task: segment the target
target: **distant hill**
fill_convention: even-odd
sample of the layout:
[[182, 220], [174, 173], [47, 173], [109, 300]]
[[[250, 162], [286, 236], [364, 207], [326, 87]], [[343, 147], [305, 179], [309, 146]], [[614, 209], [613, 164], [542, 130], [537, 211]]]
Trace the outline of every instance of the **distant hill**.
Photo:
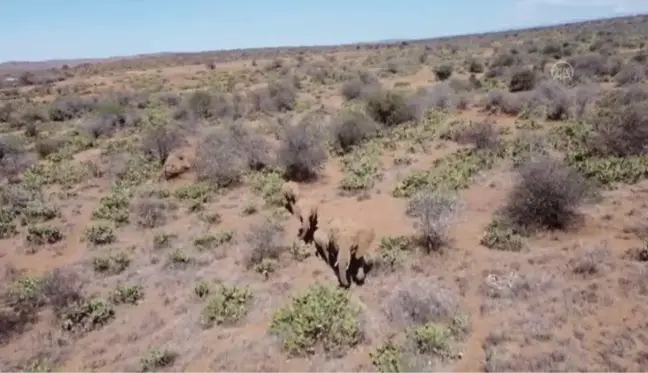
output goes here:
[[[62, 60], [32, 61], [12, 61], [0, 63], [0, 74], [14, 73], [18, 72], [42, 70], [53, 68], [60, 68], [65, 65], [67, 65], [71, 67], [85, 63], [93, 63], [105, 61], [109, 61], [112, 59], [72, 59], [66, 60], [60, 59]], [[111, 60], [118, 60], [122, 58], [114, 58]]]
[[[0, 63], [0, 75], [13, 75], [27, 71], [31, 71], [44, 70], [54, 68], [60, 68], [65, 65], [72, 67], [83, 64], [90, 63], [104, 63], [149, 58], [173, 56], [198, 56], [207, 54], [212, 55], [231, 52], [233, 50], [214, 50], [212, 51], [180, 52], [162, 52], [129, 56], [118, 56], [103, 58], [63, 59], [40, 61], [10, 61]], [[565, 26], [574, 27], [581, 25], [603, 25], [625, 19], [631, 19], [637, 17], [646, 17], [646, 15], [635, 14], [602, 19], [568, 22], [543, 26], [532, 27], [524, 29], [498, 30], [484, 33], [459, 35], [421, 39], [389, 39], [378, 41], [350, 43], [346, 45], [381, 45], [407, 42], [415, 44], [426, 43], [437, 41], [447, 41], [458, 38], [476, 36], [494, 36], [514, 32], [538, 31], [544, 29], [560, 28]], [[250, 52], [285, 49], [340, 47], [343, 45], [323, 45], [319, 46], [281, 46], [262, 48], [236, 49], [236, 51], [243, 52]]]

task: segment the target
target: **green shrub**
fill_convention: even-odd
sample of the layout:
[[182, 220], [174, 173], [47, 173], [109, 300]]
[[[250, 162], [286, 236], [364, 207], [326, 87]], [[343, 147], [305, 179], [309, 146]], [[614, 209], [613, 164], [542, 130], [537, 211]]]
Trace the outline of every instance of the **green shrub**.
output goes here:
[[62, 314], [62, 327], [64, 330], [78, 332], [88, 332], [99, 328], [111, 321], [115, 316], [115, 312], [113, 306], [105, 300], [94, 298], [90, 298], [78, 302], [73, 305]]
[[270, 218], [266, 218], [262, 222], [252, 225], [246, 234], [245, 239], [249, 247], [249, 251], [246, 255], [245, 260], [246, 267], [266, 275], [274, 271], [276, 263], [285, 249], [283, 242], [285, 233], [283, 226], [275, 220]]
[[411, 105], [403, 94], [392, 90], [377, 90], [366, 97], [366, 110], [368, 114], [373, 120], [386, 126], [391, 127], [416, 119], [416, 115], [415, 108]]
[[65, 237], [58, 227], [40, 226], [29, 226], [27, 233], [27, 241], [31, 244], [38, 245], [53, 244], [62, 240]]
[[469, 62], [468, 67], [469, 72], [473, 74], [478, 74], [483, 72], [484, 71], [484, 67], [483, 63], [477, 60], [473, 59], [472, 58]]
[[174, 196], [180, 200], [189, 202], [193, 205], [194, 204], [202, 204], [210, 202], [212, 194], [214, 191], [214, 187], [208, 183], [201, 182], [187, 185], [180, 187], [174, 192]]
[[203, 313], [203, 321], [206, 326], [219, 325], [224, 324], [228, 325], [236, 322], [243, 318], [248, 313], [248, 308], [252, 299], [252, 295], [250, 291], [247, 287], [231, 286], [221, 285], [218, 291], [213, 295]]
[[174, 352], [166, 349], [162, 350], [156, 348], [148, 351], [145, 357], [141, 359], [141, 372], [147, 372], [171, 366], [176, 360], [178, 355]]
[[194, 245], [201, 251], [207, 251], [215, 249], [227, 243], [231, 242], [234, 238], [234, 231], [225, 230], [214, 234], [206, 234], [201, 236], [194, 239]]
[[278, 164], [282, 167], [285, 177], [291, 180], [298, 181], [303, 181], [315, 179], [319, 175], [323, 168], [328, 157], [325, 139], [325, 134], [318, 123], [313, 123], [308, 117], [293, 125], [287, 125], [282, 132], [278, 152]]
[[303, 293], [293, 297], [291, 303], [275, 312], [272, 319], [270, 329], [273, 333], [278, 334], [283, 340], [283, 347], [292, 354], [299, 355], [314, 354], [316, 347], [321, 346], [326, 353], [340, 354], [361, 341], [363, 335], [357, 319], [360, 312], [359, 307], [351, 302], [346, 292], [338, 288], [327, 287], [316, 284]]
[[[565, 162], [582, 173], [581, 174], [603, 186], [610, 188], [617, 183], [633, 184], [648, 177], [648, 154], [632, 154], [635, 150], [632, 145], [627, 146], [625, 154], [617, 155], [606, 152], [602, 152], [600, 140], [594, 141], [598, 136], [593, 126], [582, 122], [570, 122], [552, 128], [550, 139], [556, 148], [566, 153]], [[632, 136], [624, 135], [627, 140]]]
[[93, 219], [102, 219], [112, 221], [119, 224], [123, 224], [129, 221], [130, 204], [131, 198], [131, 193], [129, 190], [120, 188], [115, 188], [112, 193], [101, 198], [99, 207], [93, 211], [92, 216]]
[[104, 245], [112, 243], [116, 241], [116, 236], [112, 227], [105, 225], [94, 225], [86, 230], [85, 235], [86, 239], [90, 242], [96, 245]]
[[589, 185], [579, 172], [557, 160], [548, 158], [534, 160], [518, 168], [519, 180], [512, 190], [504, 210], [504, 216], [515, 226], [523, 230], [537, 228], [559, 229], [563, 228], [571, 221], [576, 209], [585, 199], [589, 191]]
[[380, 373], [403, 372], [408, 371], [405, 359], [404, 360], [402, 349], [394, 343], [394, 341], [390, 339], [386, 343], [376, 348], [374, 352], [370, 352], [370, 358], [372, 359], [372, 363]]
[[44, 305], [45, 301], [43, 295], [43, 279], [39, 277], [25, 276], [13, 282], [9, 287], [4, 297], [7, 305], [11, 307], [13, 311], [21, 315], [30, 315]]
[[194, 293], [201, 299], [205, 298], [206, 296], [210, 294], [211, 290], [211, 289], [208, 283], [204, 281], [201, 281], [196, 285], [194, 289]]
[[405, 332], [405, 341], [398, 343], [394, 335], [390, 336], [387, 341], [369, 353], [373, 364], [379, 372], [405, 372], [430, 371], [440, 362], [458, 357], [455, 351], [456, 342], [464, 336], [454, 323], [449, 327], [432, 322], [408, 327]]
[[142, 299], [144, 295], [142, 287], [138, 285], [121, 284], [116, 287], [111, 296], [110, 299], [114, 304], [122, 304], [124, 303], [137, 304], [138, 301]]
[[190, 264], [195, 263], [195, 259], [186, 254], [182, 249], [177, 249], [172, 252], [168, 254], [168, 260], [167, 265], [172, 268], [179, 269], [183, 269], [190, 265]]
[[408, 216], [416, 218], [417, 239], [420, 246], [424, 248], [427, 252], [437, 251], [448, 242], [448, 238], [447, 233], [450, 226], [454, 223], [461, 206], [456, 196], [439, 192], [434, 190], [422, 190], [410, 198], [406, 212]]
[[365, 146], [357, 149], [343, 156], [342, 163], [345, 174], [340, 183], [340, 188], [346, 191], [354, 192], [371, 189], [374, 185], [376, 181], [382, 177], [380, 170], [381, 163], [380, 160], [380, 150], [375, 146]]
[[516, 72], [513, 74], [509, 83], [509, 92], [515, 92], [530, 91], [535, 88], [536, 76], [532, 70], [525, 69]]
[[22, 225], [41, 223], [49, 221], [61, 216], [58, 207], [50, 206], [45, 204], [41, 201], [32, 201], [26, 205], [24, 210], [22, 210], [21, 223]]
[[410, 174], [396, 186], [392, 193], [396, 197], [408, 197], [425, 188], [453, 190], [462, 189], [468, 187], [472, 181], [472, 179], [478, 172], [492, 168], [498, 156], [496, 152], [474, 149], [463, 149], [448, 156], [435, 161], [435, 166], [433, 170], [429, 171], [420, 171]]
[[117, 274], [122, 272], [130, 265], [131, 261], [130, 257], [125, 253], [112, 254], [112, 255], [97, 257], [93, 258], [93, 267], [96, 272], [102, 273]]
[[436, 68], [434, 72], [436, 76], [439, 81], [444, 81], [450, 78], [453, 72], [453, 70], [452, 66], [448, 65], [441, 65]]
[[379, 125], [363, 113], [354, 111], [343, 112], [335, 118], [331, 125], [331, 140], [333, 147], [338, 154], [348, 153], [352, 148], [360, 145], [365, 141], [376, 134], [379, 129]]
[[385, 237], [381, 238], [379, 248], [377, 254], [378, 254], [374, 264], [377, 269], [388, 271], [394, 271], [403, 265], [408, 252], [413, 249], [413, 245], [412, 240], [407, 237], [402, 236], [398, 237]]
[[166, 248], [170, 248], [173, 242], [177, 239], [177, 235], [169, 233], [159, 233], [161, 234], [156, 234], [153, 238], [153, 248], [157, 250], [165, 249]]
[[488, 226], [483, 236], [480, 241], [481, 244], [491, 249], [505, 251], [520, 252], [525, 246], [522, 238], [513, 227], [502, 218], [496, 218]]
[[0, 239], [4, 239], [12, 237], [18, 234], [17, 225], [11, 222], [0, 222]]
[[409, 328], [407, 332], [408, 338], [413, 344], [416, 352], [420, 354], [431, 356], [437, 356], [443, 358], [449, 357], [451, 352], [451, 345], [453, 338], [453, 334], [452, 330], [443, 326], [432, 323], [427, 323], [421, 326], [414, 326]]
[[283, 180], [281, 170], [271, 169], [260, 172], [253, 172], [248, 175], [248, 181], [253, 191], [261, 195], [267, 205], [272, 206], [282, 206], [283, 202], [283, 199], [281, 195], [281, 188], [283, 184]]

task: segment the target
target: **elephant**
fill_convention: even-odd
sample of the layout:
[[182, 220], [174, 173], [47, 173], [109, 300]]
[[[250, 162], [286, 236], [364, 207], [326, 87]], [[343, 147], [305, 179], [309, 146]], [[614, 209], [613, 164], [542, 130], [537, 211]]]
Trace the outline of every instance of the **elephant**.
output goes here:
[[331, 241], [329, 237], [329, 230], [325, 228], [319, 227], [314, 231], [313, 238], [313, 242], [315, 246], [316, 250], [318, 256], [325, 260], [329, 265], [333, 266], [333, 262], [331, 256], [333, 250], [330, 245]]
[[[349, 219], [333, 218], [326, 223], [324, 227], [318, 227], [314, 234], [314, 240], [318, 250], [329, 251], [329, 263], [334, 269], [337, 265], [337, 272], [340, 283], [343, 287], [350, 287], [349, 277], [352, 272], [354, 278], [359, 282], [363, 282], [367, 271], [371, 268], [371, 263], [367, 260], [371, 250], [373, 249], [372, 244], [376, 236], [373, 228], [363, 226]], [[337, 253], [335, 261], [332, 260], [333, 253]]]
[[282, 187], [281, 191], [284, 202], [284, 207], [294, 216], [298, 218], [301, 224], [298, 235], [298, 238], [303, 240], [306, 244], [312, 242], [314, 233], [317, 228], [319, 207], [316, 201], [302, 197], [297, 184], [293, 182], [286, 182]]
[[280, 193], [283, 200], [284, 206], [292, 215], [293, 213], [291, 206], [295, 204], [300, 198], [300, 190], [298, 184], [294, 182], [290, 181], [286, 182], [282, 185]]

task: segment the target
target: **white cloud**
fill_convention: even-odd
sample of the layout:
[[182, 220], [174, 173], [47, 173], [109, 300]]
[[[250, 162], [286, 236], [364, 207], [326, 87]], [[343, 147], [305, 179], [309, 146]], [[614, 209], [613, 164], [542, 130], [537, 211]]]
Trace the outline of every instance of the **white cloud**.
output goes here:
[[516, 6], [519, 10], [530, 11], [537, 10], [540, 8], [569, 8], [573, 9], [586, 8], [597, 8], [615, 13], [625, 13], [644, 10], [648, 8], [646, 2], [635, 0], [636, 1], [624, 0], [541, 0], [521, 0], [516, 2]]
[[615, 16], [625, 14], [636, 14], [648, 12], [648, 1], [642, 0], [512, 0], [512, 19], [515, 27], [523, 27], [531, 23], [562, 22], [566, 22], [579, 18], [579, 14], [586, 13], [590, 15], [595, 14], [609, 16]]
[[499, 26], [503, 29], [514, 29], [530, 27], [532, 25], [544, 25], [571, 22], [578, 19], [590, 18], [613, 17], [622, 15], [643, 14], [648, 14], [648, 0], [509, 0], [509, 8], [505, 11], [504, 20]]

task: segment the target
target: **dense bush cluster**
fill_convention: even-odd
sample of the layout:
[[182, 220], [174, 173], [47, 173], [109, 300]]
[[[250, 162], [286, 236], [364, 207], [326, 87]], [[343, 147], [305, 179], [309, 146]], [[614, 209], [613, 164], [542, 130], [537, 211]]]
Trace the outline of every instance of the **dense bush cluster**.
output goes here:
[[549, 158], [538, 158], [518, 168], [519, 180], [514, 188], [504, 209], [504, 216], [516, 226], [522, 229], [546, 228], [553, 229], [565, 228], [574, 216], [575, 210], [588, 194], [588, 183], [577, 171], [557, 160]]
[[285, 127], [281, 137], [281, 142], [278, 151], [278, 162], [284, 170], [286, 177], [291, 180], [300, 181], [310, 180], [318, 176], [323, 168], [328, 156], [325, 144], [325, 133], [322, 127], [317, 124], [312, 122], [314, 118], [306, 118], [294, 125], [289, 125]]

